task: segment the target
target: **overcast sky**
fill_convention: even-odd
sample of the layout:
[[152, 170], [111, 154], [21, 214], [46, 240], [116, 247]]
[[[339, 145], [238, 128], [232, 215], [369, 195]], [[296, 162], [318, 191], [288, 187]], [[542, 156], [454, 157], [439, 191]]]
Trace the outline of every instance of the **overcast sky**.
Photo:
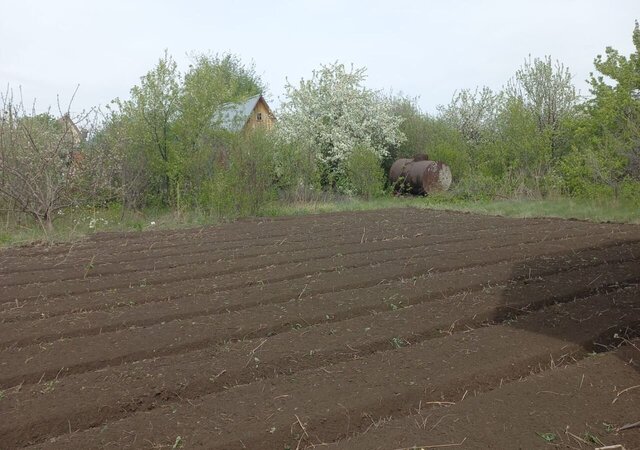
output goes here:
[[254, 61], [257, 71], [270, 87], [267, 98], [274, 108], [278, 106], [287, 78], [295, 84], [301, 77], [308, 78], [320, 64], [336, 61], [367, 68], [368, 87], [417, 96], [423, 110], [434, 113], [437, 105], [448, 103], [456, 90], [486, 85], [498, 89], [509, 79], [529, 54], [535, 57], [550, 55], [570, 68], [580, 92], [589, 93], [585, 81], [593, 67], [593, 58], [609, 45], [628, 55], [633, 49], [631, 37], [635, 19], [640, 19], [640, 2], [636, 0], [439, 1], [397, 0], [378, 1], [342, 0], [255, 1], [81, 0], [0, 0], [0, 86], [4, 92], [9, 85], [16, 92], [20, 86], [27, 104], [36, 99], [39, 110], [55, 103], [58, 94], [65, 107], [78, 84], [79, 88], [72, 110], [76, 111], [108, 103], [115, 97], [127, 98], [131, 87], [155, 64], [166, 48], [183, 70], [187, 68], [191, 52], [232, 52], [246, 62]]

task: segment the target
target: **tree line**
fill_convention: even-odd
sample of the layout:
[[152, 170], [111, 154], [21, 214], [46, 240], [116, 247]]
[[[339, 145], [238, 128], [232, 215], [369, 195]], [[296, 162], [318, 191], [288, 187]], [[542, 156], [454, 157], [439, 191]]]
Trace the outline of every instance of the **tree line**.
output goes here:
[[539, 198], [557, 195], [594, 199], [618, 198], [640, 204], [640, 30], [636, 21], [632, 36], [635, 52], [627, 57], [611, 48], [595, 58], [588, 99], [578, 96], [569, 69], [550, 57], [528, 58], [498, 92], [485, 87], [457, 92], [449, 104], [438, 107], [437, 114], [422, 113], [415, 98], [372, 90], [366, 87], [366, 69], [335, 63], [323, 65], [300, 83], [287, 83], [274, 130], [235, 134], [222, 128], [215, 118], [222, 105], [266, 92], [267, 87], [253, 67], [234, 55], [193, 54], [188, 69], [182, 73], [167, 51], [124, 99], [116, 99], [105, 109], [74, 118], [87, 132], [81, 140], [75, 125], [61, 109], [58, 114], [29, 112], [9, 89], [1, 96], [0, 125], [0, 207], [5, 211], [30, 217], [48, 229], [59, 213], [73, 207], [120, 205], [123, 211], [148, 208], [198, 209], [221, 218], [257, 214], [273, 200], [289, 202], [340, 196], [376, 197], [387, 192], [386, 173], [394, 159], [424, 153], [451, 166], [454, 180], [451, 196], [464, 199]]

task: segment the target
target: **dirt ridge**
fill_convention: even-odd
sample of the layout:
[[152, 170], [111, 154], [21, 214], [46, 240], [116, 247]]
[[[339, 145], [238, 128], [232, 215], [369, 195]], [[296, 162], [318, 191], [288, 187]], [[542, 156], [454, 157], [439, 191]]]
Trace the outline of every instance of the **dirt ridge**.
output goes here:
[[[598, 374], [588, 382], [617, 389], [621, 405], [629, 405], [625, 388], [640, 385], [640, 351], [636, 339], [640, 334], [640, 227], [543, 219], [526, 220], [410, 209], [393, 210], [252, 221], [188, 230], [99, 235], [73, 245], [0, 251], [0, 295], [0, 448], [159, 448], [310, 448], [321, 443], [352, 448], [394, 447], [423, 443], [458, 443], [457, 435], [473, 429], [446, 418], [448, 407], [461, 418], [481, 407], [493, 412], [486, 399], [504, 399], [511, 407], [529, 402], [544, 410], [531, 391], [533, 380], [543, 379], [546, 391], [565, 385], [554, 373], [589, 366]], [[620, 424], [625, 412], [614, 405], [604, 406], [605, 395], [587, 399], [577, 389], [572, 397], [554, 396], [554, 410], [573, 411], [569, 423], [590, 423], [590, 432], [606, 441], [609, 436], [592, 423], [595, 416], [579, 405], [598, 404]], [[512, 424], [528, 436], [518, 443], [529, 449], [546, 445], [536, 432], [543, 416], [564, 419], [552, 411], [530, 419], [514, 411]], [[440, 428], [437, 442], [419, 439], [430, 436], [413, 422], [438, 417], [446, 427]], [[594, 354], [603, 353], [621, 372], [608, 380]], [[631, 448], [640, 442], [640, 431], [614, 434]], [[470, 442], [500, 449], [500, 438], [484, 435]], [[566, 433], [557, 439], [561, 448], [571, 448], [572, 438]], [[79, 273], [96, 253], [92, 274]]]

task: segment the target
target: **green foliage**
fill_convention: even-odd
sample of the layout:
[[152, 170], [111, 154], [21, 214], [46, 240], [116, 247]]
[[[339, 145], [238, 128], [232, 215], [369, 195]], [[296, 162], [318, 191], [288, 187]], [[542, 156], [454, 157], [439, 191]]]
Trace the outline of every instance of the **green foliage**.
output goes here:
[[617, 175], [621, 177], [629, 176], [640, 181], [640, 27], [636, 21], [632, 39], [636, 51], [627, 57], [620, 55], [618, 51], [610, 47], [606, 48], [605, 57], [598, 55], [594, 62], [596, 69], [600, 74], [591, 76], [591, 91], [593, 98], [586, 103], [588, 118], [582, 123], [583, 139], [598, 151], [606, 155], [614, 155], [624, 160], [624, 173]]
[[618, 158], [614, 158], [605, 154], [597, 148], [586, 147], [582, 149], [574, 149], [559, 162], [559, 170], [562, 180], [563, 191], [574, 197], [596, 199], [611, 197], [616, 194], [616, 184], [625, 163]]
[[212, 177], [204, 182], [199, 198], [201, 207], [216, 217], [226, 219], [258, 214], [277, 196], [275, 172], [275, 157], [276, 145], [272, 137], [265, 133], [255, 132], [245, 135], [228, 135], [226, 145], [222, 150], [222, 156], [218, 160]]
[[536, 434], [542, 439], [546, 442], [551, 443], [549, 442], [553, 442], [557, 439], [557, 435], [554, 433], [543, 433], [537, 432]]
[[[591, 198], [618, 195], [621, 181], [634, 175], [632, 149], [639, 146], [637, 120], [630, 119], [631, 108], [625, 108], [627, 116], [623, 120], [618, 117], [617, 122], [626, 124], [626, 133], [612, 133], [614, 125], [606, 126], [607, 132], [598, 136], [598, 124], [606, 122], [595, 113], [604, 114], [603, 109], [590, 106], [588, 116], [579, 112], [577, 95], [568, 70], [563, 64], [548, 57], [542, 59], [529, 57], [502, 91], [496, 93], [487, 88], [462, 91], [455, 96], [450, 105], [439, 108], [440, 115], [437, 119], [445, 126], [439, 134], [447, 144], [439, 146], [446, 151], [432, 150], [429, 145], [423, 146], [432, 159], [439, 159], [451, 165], [454, 177], [454, 191], [463, 198], [480, 198], [511, 197], [540, 198], [561, 192], [584, 198]], [[620, 71], [615, 69], [625, 65], [635, 58], [623, 59], [609, 50], [609, 62], [596, 61], [596, 67], [614, 80]], [[594, 93], [606, 100], [616, 91], [601, 80], [593, 79]], [[424, 122], [419, 133], [409, 133], [410, 136], [433, 136], [435, 130]], [[594, 105], [603, 104], [610, 108], [621, 103], [616, 101], [607, 102], [594, 99]], [[631, 83], [627, 86], [625, 96], [628, 101], [635, 85]], [[404, 114], [413, 123], [417, 123], [416, 114]], [[626, 69], [624, 79], [634, 79]], [[452, 128], [462, 139], [451, 133]], [[423, 137], [422, 142], [428, 142], [429, 138]], [[411, 110], [404, 105], [403, 111]]]
[[183, 448], [185, 440], [179, 436], [177, 436], [172, 447], [172, 449], [178, 449]]
[[180, 73], [173, 58], [166, 52], [154, 68], [141, 78], [140, 84], [131, 88], [131, 99], [124, 101], [116, 99], [112, 110], [99, 137], [104, 149], [112, 150], [116, 167], [112, 176], [124, 205], [137, 208], [143, 205], [168, 206], [179, 209], [196, 204], [200, 191], [205, 184], [210, 183], [219, 144], [224, 135], [211, 120], [215, 112], [223, 103], [240, 100], [263, 91], [265, 87], [252, 66], [245, 66], [235, 55], [194, 55], [192, 64], [184, 75]]
[[405, 135], [405, 140], [390, 149], [389, 159], [393, 161], [398, 158], [406, 158], [420, 153], [424, 153], [429, 150], [427, 146], [431, 137], [428, 117], [424, 114], [420, 110], [417, 104], [417, 99], [413, 99], [406, 97], [400, 96], [392, 100], [392, 112], [402, 118], [400, 125], [400, 131]]
[[391, 339], [391, 343], [394, 348], [399, 349], [409, 345], [409, 344], [405, 339], [398, 337], [394, 337]]
[[632, 35], [635, 51], [628, 58], [621, 55], [614, 49], [607, 47], [604, 57], [598, 54], [594, 62], [598, 74], [592, 74], [590, 82], [592, 97], [583, 106], [583, 113], [567, 125], [571, 131], [571, 148], [561, 159], [558, 166], [563, 183], [564, 193], [581, 198], [606, 198], [626, 196], [634, 190], [634, 183], [640, 181], [640, 32], [637, 21]]
[[102, 127], [89, 143], [89, 148], [92, 152], [101, 157], [101, 164], [96, 165], [106, 183], [99, 192], [95, 193], [93, 206], [118, 202], [126, 209], [139, 209], [148, 203], [151, 182], [150, 153], [145, 150], [144, 143], [140, 136], [139, 124], [132, 115], [110, 110], [108, 115], [104, 119]]
[[385, 182], [385, 174], [380, 164], [379, 158], [372, 149], [364, 145], [359, 145], [354, 148], [345, 162], [345, 183], [349, 191], [367, 200], [379, 196], [383, 193]]
[[58, 119], [48, 113], [36, 114], [35, 111], [28, 112], [20, 101], [14, 101], [10, 88], [6, 94], [0, 94], [0, 209], [25, 217], [35, 219], [42, 228], [49, 232], [53, 231], [53, 223], [66, 208], [77, 206], [89, 201], [101, 181], [95, 177], [96, 173], [94, 169], [99, 163], [95, 153], [88, 152], [83, 134], [75, 125], [68, 112]]
[[553, 62], [551, 57], [547, 56], [543, 59], [536, 58], [532, 60], [530, 55], [522, 67], [516, 71], [514, 78], [508, 84], [506, 90], [506, 98], [519, 100], [526, 109], [534, 116], [538, 129], [543, 132], [549, 129], [556, 130], [563, 119], [575, 113], [578, 98], [576, 90], [572, 83], [572, 78], [568, 69], [559, 61]]
[[[495, 92], [486, 88], [473, 91], [463, 90], [455, 96], [450, 105], [439, 108], [440, 116], [433, 118], [421, 113], [413, 100], [401, 97], [395, 101], [395, 110], [404, 120], [400, 128], [408, 139], [392, 151], [393, 158], [410, 157], [418, 153], [427, 153], [430, 159], [442, 161], [451, 166], [454, 182], [453, 190], [462, 198], [477, 199], [517, 196], [531, 198], [539, 198], [559, 188], [558, 184], [554, 148], [556, 136], [561, 135], [565, 121], [570, 115], [568, 106], [559, 112], [545, 112], [545, 117], [558, 119], [551, 125], [541, 126], [541, 111], [547, 111], [546, 103], [541, 106], [535, 102], [543, 95], [539, 90], [553, 97], [553, 89], [560, 85], [567, 93], [573, 92], [571, 84], [566, 85], [568, 73], [559, 62], [554, 70], [549, 58], [543, 62], [535, 60], [519, 70], [515, 79], [504, 92]], [[555, 80], [552, 89], [545, 91], [541, 88], [547, 85], [550, 79]], [[564, 103], [573, 106], [566, 93]]]
[[619, 198], [624, 202], [640, 209], [640, 182], [636, 180], [628, 178], [621, 183], [619, 187]]
[[253, 65], [245, 66], [237, 56], [229, 54], [219, 55], [212, 55], [196, 54], [191, 56], [193, 61], [184, 77], [184, 81], [181, 98], [181, 118], [190, 129], [199, 131], [207, 126], [213, 114], [222, 103], [239, 101], [254, 95], [265, 92], [266, 87], [255, 72]]
[[[232, 135], [220, 128], [215, 114], [224, 103], [243, 100], [267, 89], [252, 65], [246, 65], [235, 55], [196, 54], [183, 74], [167, 51], [131, 91], [129, 100], [116, 99], [99, 127], [84, 143], [74, 143], [62, 121], [47, 114], [37, 115], [15, 109], [9, 97], [2, 97], [0, 132], [0, 210], [19, 210], [44, 228], [51, 228], [54, 218], [64, 223], [71, 207], [94, 211], [91, 217], [73, 225], [88, 232], [109, 227], [115, 218], [99, 222], [95, 210], [119, 207], [120, 222], [136, 210], [173, 211], [179, 220], [210, 221], [264, 213], [279, 214], [300, 202], [335, 200], [325, 208], [367, 208], [388, 203], [383, 197], [386, 174], [395, 159], [423, 153], [450, 166], [453, 177], [452, 191], [426, 199], [430, 206], [488, 205], [496, 199], [524, 199], [541, 201], [563, 195], [590, 202], [608, 202], [625, 210], [640, 207], [640, 28], [636, 22], [633, 34], [634, 52], [627, 57], [609, 47], [594, 60], [596, 72], [590, 79], [592, 97], [579, 104], [568, 68], [549, 57], [527, 59], [501, 91], [484, 88], [457, 91], [449, 105], [439, 107], [437, 116], [422, 113], [413, 97], [394, 97], [366, 88], [366, 68], [348, 68], [338, 63], [323, 66], [296, 86], [289, 84], [273, 137], [266, 133]], [[138, 217], [125, 226], [147, 230], [149, 220]], [[80, 155], [81, 164], [72, 164], [70, 158]], [[361, 204], [350, 196], [373, 200]], [[589, 217], [591, 208], [579, 213]], [[1, 241], [14, 239], [2, 234]]]
[[468, 144], [457, 130], [451, 127], [444, 121], [438, 118], [426, 117], [427, 127], [429, 138], [426, 147], [426, 152], [431, 160], [442, 161], [449, 165], [451, 169], [454, 182], [462, 179], [471, 173], [471, 153]]
[[380, 160], [388, 155], [388, 147], [399, 144], [405, 138], [399, 130], [401, 119], [393, 113], [390, 101], [379, 92], [365, 88], [366, 69], [362, 68], [347, 70], [344, 65], [337, 63], [323, 66], [313, 73], [310, 80], [301, 80], [297, 87], [287, 83], [285, 99], [281, 107], [278, 130], [281, 139], [286, 143], [296, 142], [311, 152], [321, 171], [321, 181], [324, 188], [335, 188], [344, 175], [344, 164], [352, 150], [359, 145], [364, 145], [370, 148]]
[[390, 155], [383, 163], [386, 174], [389, 170], [391, 165], [397, 158], [410, 158], [417, 154], [426, 153], [430, 159], [442, 161], [450, 166], [455, 182], [467, 175], [470, 167], [469, 152], [469, 146], [461, 132], [445, 120], [441, 118], [434, 118], [420, 111], [415, 100], [404, 97], [399, 97], [393, 100], [394, 112], [403, 119], [399, 130], [406, 136], [406, 140], [389, 150]]
[[540, 183], [549, 173], [553, 165], [551, 133], [548, 129], [539, 130], [536, 115], [518, 99], [509, 99], [503, 106], [497, 119], [495, 135], [493, 139], [479, 147], [474, 155], [476, 162], [475, 166], [479, 172], [496, 180], [501, 180], [502, 190], [505, 195], [515, 194], [540, 197], [543, 193], [543, 188]]
[[503, 97], [503, 93], [495, 93], [487, 87], [473, 91], [464, 89], [455, 94], [450, 104], [446, 106], [439, 106], [440, 118], [460, 133], [469, 145], [476, 146], [490, 139], [491, 134], [495, 127], [495, 123], [498, 111], [502, 103]]
[[[180, 98], [180, 113], [174, 125], [181, 150], [185, 159], [189, 160], [194, 154], [207, 149], [216, 138], [215, 128], [218, 124], [212, 123], [212, 118], [221, 105], [228, 102], [237, 102], [265, 91], [266, 87], [257, 75], [253, 66], [245, 66], [237, 56], [228, 54], [222, 55], [197, 55], [192, 55], [193, 61], [185, 75]], [[191, 168], [188, 163], [185, 169], [185, 174], [189, 173]], [[195, 157], [196, 164], [200, 163]]]
[[307, 144], [295, 142], [284, 142], [280, 139], [277, 143], [277, 149], [274, 156], [275, 164], [275, 173], [277, 180], [277, 186], [280, 192], [280, 197], [290, 201], [303, 201], [308, 200], [321, 190], [320, 175], [320, 169], [312, 151], [308, 149]]
[[498, 195], [499, 187], [501, 184], [500, 180], [493, 178], [478, 171], [471, 173], [453, 186], [452, 193], [458, 198], [464, 200], [488, 200], [492, 199]]
[[133, 145], [131, 150], [135, 152], [143, 151], [149, 168], [150, 190], [149, 195], [163, 205], [170, 205], [173, 193], [172, 189], [180, 173], [181, 159], [176, 147], [176, 136], [172, 125], [179, 115], [180, 86], [181, 78], [174, 60], [166, 52], [153, 69], [141, 78], [140, 84], [131, 88], [131, 98], [125, 101], [113, 100], [116, 108], [115, 114], [123, 117], [123, 122], [127, 124], [123, 130]]

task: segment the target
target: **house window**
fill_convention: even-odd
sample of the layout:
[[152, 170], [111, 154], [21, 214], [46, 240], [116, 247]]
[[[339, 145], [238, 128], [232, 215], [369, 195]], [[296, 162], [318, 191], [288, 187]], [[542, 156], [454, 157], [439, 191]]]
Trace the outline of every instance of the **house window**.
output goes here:
[[258, 112], [256, 117], [257, 121], [262, 121], [262, 113], [260, 112]]

